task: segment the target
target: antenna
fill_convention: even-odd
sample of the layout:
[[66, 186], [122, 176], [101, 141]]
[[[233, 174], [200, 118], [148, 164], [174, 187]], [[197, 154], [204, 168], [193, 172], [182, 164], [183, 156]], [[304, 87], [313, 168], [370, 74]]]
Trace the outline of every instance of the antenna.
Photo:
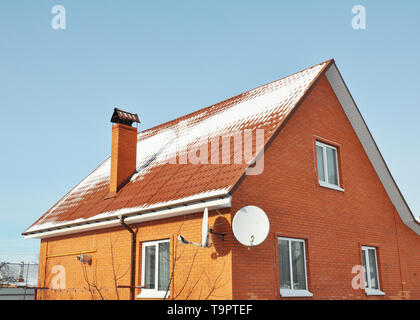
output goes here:
[[209, 243], [208, 244], [209, 236], [208, 217], [208, 209], [207, 206], [204, 210], [203, 218], [202, 223], [202, 239], [201, 246], [204, 247], [208, 247]]
[[200, 244], [194, 243], [187, 240], [181, 235], [178, 235], [178, 240], [184, 244], [191, 244], [199, 246], [201, 246]]
[[205, 208], [204, 210], [202, 222], [202, 231], [201, 244], [196, 243], [186, 240], [183, 235], [178, 235], [178, 239], [181, 243], [186, 244], [190, 244], [195, 245], [201, 247], [209, 247], [209, 232], [211, 232], [211, 229], [209, 229], [208, 224], [208, 208]]
[[260, 208], [255, 206], [247, 206], [240, 209], [235, 215], [232, 222], [232, 227], [235, 238], [242, 244], [249, 247], [248, 249], [253, 246], [256, 246], [262, 243], [266, 238], [269, 232], [270, 226], [269, 220], [267, 216], [264, 211]]

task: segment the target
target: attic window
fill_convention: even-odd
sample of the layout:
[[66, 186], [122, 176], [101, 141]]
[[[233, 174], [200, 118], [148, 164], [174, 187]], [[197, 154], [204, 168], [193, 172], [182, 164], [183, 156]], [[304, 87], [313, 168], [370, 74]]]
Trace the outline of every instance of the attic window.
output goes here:
[[320, 186], [326, 187], [341, 191], [345, 191], [340, 187], [338, 164], [337, 148], [333, 146], [317, 141], [316, 144], [317, 168], [318, 170], [318, 178]]

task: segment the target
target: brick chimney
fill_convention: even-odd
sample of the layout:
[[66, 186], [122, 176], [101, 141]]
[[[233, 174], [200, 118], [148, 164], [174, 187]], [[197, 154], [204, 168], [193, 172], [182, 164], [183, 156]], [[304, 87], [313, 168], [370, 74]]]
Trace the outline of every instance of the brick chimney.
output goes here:
[[110, 179], [110, 192], [106, 198], [115, 197], [117, 192], [127, 183], [128, 183], [131, 177], [136, 171], [137, 132], [136, 128], [132, 127], [133, 122], [140, 123], [137, 114], [134, 114], [115, 108], [111, 119], [111, 123], [115, 123], [112, 128], [111, 166]]

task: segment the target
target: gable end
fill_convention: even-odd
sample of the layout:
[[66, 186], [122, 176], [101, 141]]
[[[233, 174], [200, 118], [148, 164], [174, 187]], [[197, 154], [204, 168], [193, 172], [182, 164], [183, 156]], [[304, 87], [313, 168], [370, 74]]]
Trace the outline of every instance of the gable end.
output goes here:
[[359, 139], [366, 153], [376, 172], [388, 195], [404, 224], [415, 232], [420, 235], [420, 223], [416, 220], [391, 174], [389, 169], [386, 164], [356, 104], [334, 62], [328, 69], [325, 74], [339, 101], [344, 111]]

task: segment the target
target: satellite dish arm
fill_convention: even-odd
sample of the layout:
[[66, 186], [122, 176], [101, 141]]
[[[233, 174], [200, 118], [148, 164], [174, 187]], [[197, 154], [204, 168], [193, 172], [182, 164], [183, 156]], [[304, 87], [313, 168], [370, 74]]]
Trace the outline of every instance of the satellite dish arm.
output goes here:
[[214, 232], [212, 228], [209, 229], [209, 233], [210, 233], [221, 237], [224, 242], [224, 235], [225, 237], [226, 233], [220, 233]]
[[178, 240], [184, 244], [190, 244], [195, 245], [201, 247], [203, 246], [200, 244], [199, 244], [186, 240], [182, 235], [178, 235]]

